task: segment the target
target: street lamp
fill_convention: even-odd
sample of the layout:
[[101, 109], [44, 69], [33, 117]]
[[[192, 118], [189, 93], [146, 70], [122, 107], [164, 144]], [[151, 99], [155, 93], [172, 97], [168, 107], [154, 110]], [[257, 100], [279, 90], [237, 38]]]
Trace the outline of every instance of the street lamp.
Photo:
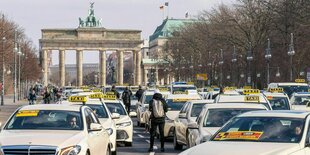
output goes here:
[[269, 64], [270, 66], [270, 60], [272, 56], [271, 51], [270, 44], [270, 40], [268, 37], [268, 46], [266, 50], [265, 51], [265, 57], [267, 64], [267, 86], [270, 82], [270, 69], [268, 68], [270, 68]]
[[[235, 66], [234, 68], [236, 62], [237, 62], [236, 52], [235, 45], [234, 46], [234, 51], [233, 49], [232, 59], [231, 59], [233, 70], [232, 68], [233, 72], [235, 70]], [[232, 78], [232, 81], [237, 83], [234, 79], [234, 75]], [[237, 79], [237, 78], [236, 77], [236, 79]]]
[[13, 51], [14, 63], [14, 84], [13, 82], [14, 86], [14, 92], [13, 101], [15, 104], [16, 100], [16, 86], [17, 88], [16, 83], [17, 85], [16, 81], [17, 83], [16, 79], [17, 75], [16, 64], [16, 55], [19, 51], [18, 52], [19, 48], [18, 50], [17, 35], [17, 30], [15, 30], [14, 33], [14, 47]]
[[277, 67], [277, 70], [276, 77], [280, 77], [279, 67]]
[[223, 83], [223, 68], [224, 60], [223, 55], [223, 51], [224, 50], [220, 49], [221, 53], [221, 60], [220, 58], [219, 65], [221, 66], [220, 69], [221, 69], [220, 74], [220, 84], [222, 87]]
[[291, 33], [291, 39], [289, 47], [288, 54], [290, 57], [290, 81], [294, 80], [293, 79], [293, 57], [295, 54], [293, 42], [293, 33]]
[[5, 70], [4, 59], [4, 51], [6, 39], [4, 36], [2, 39], [2, 75], [1, 82], [2, 86], [1, 95], [1, 105], [4, 105], [4, 74]]
[[248, 51], [246, 59], [248, 63], [248, 77], [247, 81], [250, 86], [251, 84], [251, 62], [253, 59], [252, 48], [251, 50], [252, 46], [250, 41], [249, 44], [249, 51]]

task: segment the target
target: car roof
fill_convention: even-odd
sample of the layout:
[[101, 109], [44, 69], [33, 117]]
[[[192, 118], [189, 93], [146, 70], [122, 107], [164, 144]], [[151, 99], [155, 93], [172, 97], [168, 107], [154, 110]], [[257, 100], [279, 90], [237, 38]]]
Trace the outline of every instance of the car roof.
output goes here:
[[38, 104], [34, 105], [30, 105], [24, 106], [19, 110], [56, 110], [73, 111], [80, 111], [80, 106], [73, 106], [69, 104]]
[[210, 103], [210, 100], [191, 100], [187, 101], [193, 104], [201, 104]]
[[[239, 102], [244, 103], [242, 102], [247, 102], [249, 101], [244, 101], [246, 95], [247, 96], [259, 96], [260, 99], [259, 99], [261, 103], [265, 103], [269, 102], [264, 98], [264, 95], [260, 93], [261, 94], [245, 95], [229, 95], [221, 94], [217, 96], [218, 98], [217, 103], [220, 103], [233, 102], [231, 103], [235, 102]], [[256, 101], [255, 103], [257, 103]]]
[[267, 96], [280, 97], [287, 97], [287, 95], [283, 93], [275, 93], [267, 92], [262, 93]]
[[301, 83], [287, 82], [283, 82], [279, 83], [269, 83], [272, 85], [273, 84], [277, 84], [279, 86], [307, 86], [307, 83]]
[[175, 87], [196, 87], [194, 85], [182, 84], [178, 84], [174, 85], [171, 86]]
[[121, 103], [121, 101], [119, 100], [102, 100], [105, 104], [105, 102], [110, 103]]
[[183, 98], [197, 100], [201, 99], [201, 98], [199, 94], [169, 94], [167, 97], [167, 99], [174, 99]]
[[298, 93], [294, 93], [293, 96], [310, 96], [310, 92], [296, 92]]
[[271, 117], [289, 117], [300, 118], [304, 118], [310, 114], [310, 111], [291, 110], [275, 110], [271, 111], [253, 111], [249, 112], [239, 115], [239, 117]]
[[227, 104], [206, 104], [205, 107], [209, 109], [227, 108], [229, 109], [230, 108], [243, 108], [254, 109], [252, 108], [262, 109], [266, 110], [266, 107], [265, 106], [261, 104], [245, 103], [231, 103]]
[[145, 93], [145, 95], [154, 95], [155, 91], [150, 90], [146, 90]]

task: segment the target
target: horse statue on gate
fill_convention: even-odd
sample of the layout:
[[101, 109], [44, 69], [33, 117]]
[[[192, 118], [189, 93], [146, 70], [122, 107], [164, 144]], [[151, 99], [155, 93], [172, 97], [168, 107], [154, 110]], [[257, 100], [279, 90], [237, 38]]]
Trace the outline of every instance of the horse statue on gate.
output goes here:
[[79, 20], [79, 27], [101, 27], [102, 23], [101, 25], [102, 19], [98, 20], [96, 18], [94, 14], [94, 10], [93, 5], [94, 7], [94, 2], [91, 2], [90, 5], [90, 9], [88, 11], [88, 15], [85, 20], [84, 22], [80, 17]]

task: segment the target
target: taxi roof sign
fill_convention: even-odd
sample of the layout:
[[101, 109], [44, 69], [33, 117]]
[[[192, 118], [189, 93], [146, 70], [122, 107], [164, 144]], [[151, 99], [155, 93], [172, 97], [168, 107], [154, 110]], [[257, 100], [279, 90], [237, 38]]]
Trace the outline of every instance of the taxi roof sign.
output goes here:
[[86, 102], [87, 101], [87, 97], [85, 96], [70, 96], [69, 98], [69, 102]]
[[259, 94], [260, 92], [260, 90], [258, 89], [244, 89], [243, 92], [243, 94], [247, 94], [245, 95], [252, 94]]
[[94, 89], [91, 91], [96, 92], [102, 92], [102, 90], [100, 89]]
[[105, 95], [114, 95], [115, 93], [111, 91], [107, 92], [106, 91]]
[[224, 91], [231, 91], [237, 89], [236, 87], [226, 87], [225, 86]]
[[244, 86], [243, 89], [252, 89], [252, 86]]
[[273, 93], [283, 93], [283, 88], [279, 87], [280, 88], [270, 88], [269, 91]]
[[89, 98], [96, 99], [98, 99], [103, 98], [103, 94], [101, 93], [95, 93], [97, 94], [93, 94], [89, 95]]
[[258, 96], [245, 96], [244, 99], [245, 102], [254, 102], [252, 101], [256, 102], [259, 102], [260, 101], [260, 97]]
[[185, 102], [190, 100], [194, 100], [190, 98], [175, 98], [177, 99], [172, 99], [173, 102]]
[[174, 91], [173, 94], [187, 94], [187, 92], [179, 91]]
[[298, 83], [305, 83], [306, 82], [305, 79], [295, 79], [295, 82]]
[[104, 100], [116, 100], [116, 95], [112, 94], [114, 95], [110, 94], [104, 94], [103, 97]]

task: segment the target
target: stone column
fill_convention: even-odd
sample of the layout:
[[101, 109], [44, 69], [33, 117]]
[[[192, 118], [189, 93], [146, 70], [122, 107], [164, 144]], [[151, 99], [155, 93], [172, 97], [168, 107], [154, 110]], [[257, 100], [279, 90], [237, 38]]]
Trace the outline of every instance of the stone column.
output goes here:
[[171, 74], [167, 73], [166, 78], [166, 84], [169, 85], [170, 83], [170, 75]]
[[156, 85], [159, 85], [160, 81], [159, 80], [159, 75], [158, 77], [159, 73], [158, 75], [158, 69], [156, 67], [155, 75]]
[[136, 78], [137, 80], [136, 72], [137, 74], [137, 69], [136, 64], [137, 66], [137, 61], [136, 61], [137, 59], [137, 55], [136, 51], [132, 51], [133, 55], [133, 67], [134, 65], [133, 74], [134, 76], [133, 81], [133, 85], [137, 85]]
[[83, 50], [76, 50], [76, 57], [77, 73], [77, 86], [82, 86], [83, 84]]
[[59, 49], [59, 73], [60, 85], [61, 87], [65, 86], [65, 50], [61, 49], [60, 51]]
[[123, 66], [124, 68], [123, 63], [123, 51], [118, 51], [118, 83], [119, 85], [123, 85]]
[[147, 77], [148, 73], [148, 70], [146, 69], [142, 70], [144, 71], [144, 81], [143, 79], [144, 83], [145, 87], [146, 86], [148, 82], [148, 75]]
[[100, 83], [100, 86], [105, 86], [106, 84], [106, 52], [104, 50], [100, 50], [99, 53], [100, 59], [99, 61], [100, 65], [99, 69], [100, 67], [100, 81], [99, 79]]
[[48, 69], [47, 54], [48, 50], [42, 50], [42, 59], [43, 59], [42, 61], [43, 65], [42, 63], [43, 71], [43, 85], [46, 86], [48, 85]]
[[136, 78], [136, 85], [140, 85], [141, 83], [141, 60], [142, 54], [141, 56], [141, 51], [136, 51], [137, 53], [136, 52], [137, 57], [136, 55], [137, 58], [136, 63], [136, 76], [135, 74]]

